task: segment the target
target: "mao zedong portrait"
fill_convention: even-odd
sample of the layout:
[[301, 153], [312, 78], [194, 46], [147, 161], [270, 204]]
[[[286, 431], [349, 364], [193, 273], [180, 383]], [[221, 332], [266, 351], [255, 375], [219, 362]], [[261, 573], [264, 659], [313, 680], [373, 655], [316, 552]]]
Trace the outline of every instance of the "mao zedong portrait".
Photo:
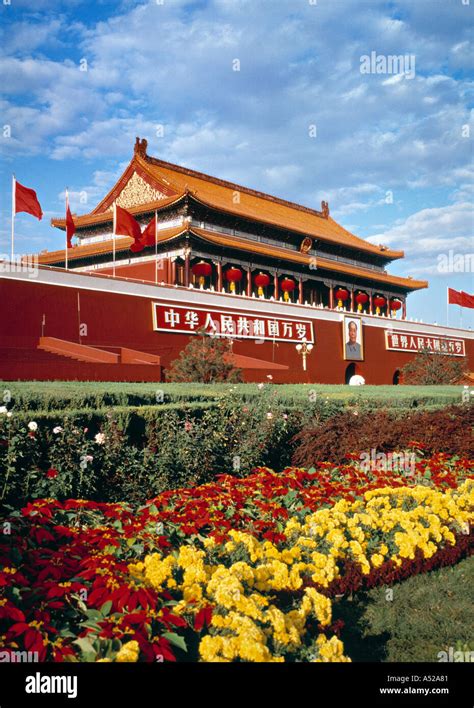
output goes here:
[[346, 359], [357, 360], [362, 360], [362, 356], [361, 345], [358, 340], [359, 338], [359, 333], [358, 324], [354, 320], [350, 320], [348, 326], [347, 330], [348, 334], [348, 339], [345, 344], [345, 351]]

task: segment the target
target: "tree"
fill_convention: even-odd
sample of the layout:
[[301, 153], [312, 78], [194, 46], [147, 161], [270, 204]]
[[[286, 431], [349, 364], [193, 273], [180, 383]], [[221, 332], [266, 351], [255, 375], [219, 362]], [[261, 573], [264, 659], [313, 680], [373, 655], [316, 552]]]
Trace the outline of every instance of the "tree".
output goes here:
[[429, 385], [458, 384], [465, 374], [467, 370], [466, 361], [466, 357], [459, 357], [451, 356], [443, 352], [435, 352], [431, 350], [422, 349], [417, 354], [402, 370], [403, 384]]
[[229, 340], [210, 335], [203, 330], [199, 330], [184, 349], [180, 353], [179, 357], [172, 362], [170, 368], [167, 372], [166, 377], [169, 382], [198, 382], [202, 383], [241, 382], [241, 370], [236, 368], [232, 360], [232, 350]]

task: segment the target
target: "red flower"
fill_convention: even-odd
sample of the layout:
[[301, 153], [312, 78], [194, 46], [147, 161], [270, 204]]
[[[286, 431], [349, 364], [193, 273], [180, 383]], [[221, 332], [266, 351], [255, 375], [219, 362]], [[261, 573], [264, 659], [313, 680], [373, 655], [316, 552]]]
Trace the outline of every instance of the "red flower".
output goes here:
[[25, 622], [25, 616], [23, 612], [19, 609], [11, 602], [7, 600], [6, 604], [4, 606], [0, 606], [0, 619], [7, 618], [11, 619], [18, 623]]
[[209, 605], [201, 609], [196, 615], [194, 623], [194, 629], [198, 632], [202, 630], [204, 626], [209, 626], [212, 616], [212, 606]]
[[52, 468], [50, 468], [47, 472], [46, 474], [47, 478], [55, 478], [58, 476], [58, 472], [56, 469]]
[[43, 634], [35, 628], [24, 622], [20, 622], [11, 626], [7, 634], [9, 640], [23, 635], [23, 643], [26, 650], [29, 651], [38, 653], [38, 657], [41, 662], [46, 658], [46, 649]]

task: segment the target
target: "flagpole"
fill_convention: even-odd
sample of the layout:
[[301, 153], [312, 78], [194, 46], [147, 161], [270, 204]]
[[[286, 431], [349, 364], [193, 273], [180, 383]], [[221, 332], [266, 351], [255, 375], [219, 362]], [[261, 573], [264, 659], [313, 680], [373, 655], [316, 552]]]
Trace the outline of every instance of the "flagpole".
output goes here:
[[66, 229], [65, 234], [66, 232], [65, 253], [65, 267], [67, 271], [68, 269], [68, 231], [67, 218], [69, 202], [68, 199], [68, 188], [66, 188], [66, 198], [65, 196], [66, 204]]
[[158, 270], [157, 255], [157, 210], [155, 210], [155, 284], [157, 284], [157, 271]]
[[14, 258], [14, 223], [15, 213], [16, 191], [16, 179], [14, 173], [12, 176], [12, 208], [11, 231], [11, 260], [13, 264]]
[[115, 242], [116, 220], [116, 203], [114, 200], [113, 209], [113, 277], [115, 277]]
[[449, 289], [447, 286], [447, 325], [449, 328]]

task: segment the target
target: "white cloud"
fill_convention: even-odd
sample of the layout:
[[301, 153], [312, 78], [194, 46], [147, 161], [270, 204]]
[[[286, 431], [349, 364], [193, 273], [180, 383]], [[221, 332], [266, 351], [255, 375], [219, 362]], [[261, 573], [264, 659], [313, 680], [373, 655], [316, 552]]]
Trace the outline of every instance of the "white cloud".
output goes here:
[[[115, 184], [127, 166], [126, 162], [117, 166], [117, 170], [96, 170], [93, 174], [91, 184], [74, 189], [68, 189], [70, 209], [73, 214], [79, 214], [88, 213], [94, 209]], [[65, 205], [65, 190], [58, 195], [58, 203]]]
[[410, 274], [419, 276], [428, 274], [441, 275], [437, 266], [439, 256], [446, 255], [451, 250], [456, 254], [474, 254], [474, 224], [473, 220], [474, 206], [473, 202], [457, 202], [452, 205], [433, 208], [423, 209], [398, 222], [393, 226], [372, 236], [368, 240], [373, 243], [379, 243], [404, 250], [406, 255], [406, 268]]
[[[470, 10], [456, 0], [439, 3], [429, 11], [426, 3], [400, 0], [391, 3], [357, 0], [348, 12], [348, 2], [291, 3], [272, 0], [231, 0], [143, 2], [124, 0], [94, 22], [95, 11], [79, 12], [80, 4], [58, 0], [54, 14], [47, 0], [15, 0], [17, 6], [29, 11], [10, 34], [8, 52], [0, 66], [7, 90], [0, 108], [5, 122], [12, 126], [12, 139], [3, 143], [9, 159], [53, 157], [55, 171], [68, 170], [75, 164], [82, 169], [70, 197], [76, 210], [85, 210], [74, 202], [84, 183], [90, 205], [104, 196], [132, 152], [135, 135], [148, 137], [151, 154], [318, 208], [322, 198], [329, 200], [332, 214], [357, 233], [361, 227], [381, 232], [373, 238], [407, 250], [409, 267], [423, 269], [450, 240], [459, 248], [467, 248], [467, 214], [462, 205], [472, 201], [470, 140], [462, 137], [462, 128], [472, 119], [467, 102], [474, 83], [467, 77]], [[373, 50], [386, 55], [416, 54], [416, 77], [410, 81], [389, 75], [360, 75], [360, 56]], [[387, 190], [394, 190], [395, 203], [390, 210], [381, 211]], [[50, 194], [50, 207], [57, 206], [59, 185]], [[399, 221], [382, 229], [367, 224], [385, 223], [400, 216]], [[79, 72], [79, 57], [87, 58], [88, 72]], [[158, 138], [155, 130], [160, 123], [165, 126], [164, 138]], [[233, 59], [240, 59], [240, 71], [232, 71]], [[317, 138], [308, 136], [311, 125], [317, 126]]]

